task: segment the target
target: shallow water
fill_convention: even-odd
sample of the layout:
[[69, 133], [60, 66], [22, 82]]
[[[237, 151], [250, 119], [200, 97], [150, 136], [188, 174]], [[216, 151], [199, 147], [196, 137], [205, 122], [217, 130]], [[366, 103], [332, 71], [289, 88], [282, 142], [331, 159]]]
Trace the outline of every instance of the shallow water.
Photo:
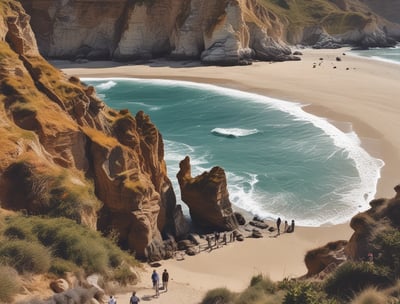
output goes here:
[[397, 46], [392, 48], [372, 48], [368, 50], [356, 51], [351, 51], [351, 53], [359, 56], [366, 57], [376, 60], [391, 62], [393, 63], [400, 64], [400, 45]]
[[359, 211], [367, 209], [369, 200], [373, 199], [382, 162], [369, 156], [367, 152], [360, 147], [360, 142], [354, 133], [344, 133], [326, 121], [303, 111], [301, 105], [244, 92], [188, 82], [112, 78], [114, 79], [84, 79], [85, 82], [95, 86], [98, 94], [110, 106], [116, 109], [128, 109], [134, 114], [141, 109], [147, 113], [163, 135], [168, 174], [173, 183], [178, 202], [183, 205], [184, 212], [187, 212], [186, 204], [180, 201], [179, 186], [175, 176], [179, 169], [179, 162], [187, 155], [191, 157], [192, 174], [196, 175], [219, 165], [225, 169], [231, 201], [234, 205], [265, 218], [273, 219], [279, 216], [288, 220], [295, 219], [298, 225], [313, 226], [342, 223], [348, 220]]

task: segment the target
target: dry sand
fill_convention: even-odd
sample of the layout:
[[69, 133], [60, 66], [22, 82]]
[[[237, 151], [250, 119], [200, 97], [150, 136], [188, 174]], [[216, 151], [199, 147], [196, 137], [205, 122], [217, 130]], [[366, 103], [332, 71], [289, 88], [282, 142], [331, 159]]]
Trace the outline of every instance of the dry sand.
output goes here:
[[[400, 166], [400, 137], [396, 134], [400, 127], [400, 65], [370, 60], [349, 55], [346, 49], [330, 50], [317, 50], [307, 49], [303, 51], [302, 61], [277, 63], [257, 62], [250, 66], [219, 67], [209, 66], [200, 66], [195, 62], [188, 61], [181, 63], [159, 60], [143, 65], [121, 65], [110, 62], [91, 62], [84, 64], [74, 64], [62, 62], [53, 62], [68, 74], [83, 77], [129, 77], [185, 80], [213, 84], [305, 104], [305, 110], [329, 120], [338, 127], [348, 131], [349, 122], [362, 141], [362, 145], [369, 153], [385, 162], [377, 188], [377, 197], [390, 197], [394, 195], [393, 186], [399, 182], [399, 177], [396, 171]], [[165, 268], [169, 270], [171, 279], [169, 291], [161, 294], [159, 298], [153, 298], [154, 292], [151, 287], [149, 267], [143, 275], [143, 280], [137, 287], [139, 297], [154, 303], [199, 303], [206, 291], [218, 287], [226, 287], [234, 291], [243, 290], [249, 283], [252, 276], [260, 273], [269, 276], [274, 280], [300, 276], [307, 272], [303, 262], [305, 253], [309, 250], [325, 244], [330, 241], [349, 238], [352, 232], [348, 224], [329, 227], [300, 227], [292, 234], [284, 234], [276, 238], [271, 236], [260, 239], [246, 239], [243, 243], [236, 242], [215, 250], [180, 260], [163, 261], [159, 273]], [[118, 303], [128, 303], [129, 294], [120, 294]], [[340, 57], [342, 61], [337, 61], [335, 57]]]

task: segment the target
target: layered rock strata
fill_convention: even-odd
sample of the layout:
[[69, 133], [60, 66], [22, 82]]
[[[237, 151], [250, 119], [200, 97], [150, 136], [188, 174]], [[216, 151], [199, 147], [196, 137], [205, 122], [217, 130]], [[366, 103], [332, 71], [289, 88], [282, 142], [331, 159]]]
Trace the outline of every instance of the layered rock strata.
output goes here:
[[178, 181], [180, 186], [182, 201], [188, 205], [191, 217], [194, 224], [206, 232], [219, 231], [232, 231], [239, 227], [230, 202], [225, 173], [223, 169], [219, 167], [214, 167], [209, 171], [195, 177], [191, 177], [191, 170], [190, 159], [188, 156], [180, 162], [180, 170], [177, 174]]
[[126, 110], [116, 111], [106, 106], [96, 95], [94, 88], [86, 85], [74, 76], [69, 78], [44, 60], [39, 54], [34, 36], [29, 24], [29, 17], [17, 1], [2, 1], [0, 5], [0, 99], [2, 106], [0, 110], [0, 192], [1, 207], [13, 210], [23, 210], [28, 214], [40, 214], [69, 217], [93, 229], [116, 233], [121, 246], [134, 252], [141, 258], [151, 254], [151, 248], [162, 246], [162, 235], [176, 235], [176, 223], [182, 218], [166, 169], [162, 136], [146, 114], [140, 112], [133, 116]]
[[248, 64], [252, 59], [269, 60], [288, 60], [295, 59], [290, 50], [282, 41], [283, 25], [275, 14], [261, 5], [255, 0], [212, 0], [208, 1], [194, 0], [164, 0], [135, 2], [127, 0], [107, 1], [103, 0], [89, 1], [22, 0], [23, 5], [32, 16], [32, 25], [36, 33], [40, 50], [44, 56], [54, 58], [76, 58], [130, 60], [155, 58], [161, 56], [167, 56], [177, 59], [200, 59], [207, 64], [229, 65]]

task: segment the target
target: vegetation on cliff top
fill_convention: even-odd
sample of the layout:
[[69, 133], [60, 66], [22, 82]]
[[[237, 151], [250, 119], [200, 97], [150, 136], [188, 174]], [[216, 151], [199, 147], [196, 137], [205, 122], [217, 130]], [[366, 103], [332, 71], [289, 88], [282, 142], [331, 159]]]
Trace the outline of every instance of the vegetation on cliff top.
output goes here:
[[260, 0], [261, 4], [270, 9], [282, 18], [288, 20], [288, 32], [294, 32], [310, 26], [321, 26], [330, 34], [344, 33], [349, 30], [354, 29], [362, 29], [367, 23], [371, 21], [370, 13], [364, 8], [359, 6], [355, 7], [355, 4], [346, 4], [350, 1], [342, 1], [342, 5], [340, 7], [333, 2], [335, 1], [317, 0], [310, 1], [306, 0]]
[[260, 275], [253, 277], [249, 287], [241, 293], [234, 293], [225, 288], [217, 288], [208, 292], [203, 299], [202, 304], [227, 304], [262, 303], [276, 304], [280, 303], [287, 304], [335, 304], [350, 303], [354, 304], [373, 303], [400, 303], [400, 231], [391, 229], [386, 229], [375, 236], [371, 242], [372, 246], [371, 250], [376, 258], [373, 262], [361, 261], [349, 261], [344, 263], [323, 280], [308, 279], [286, 280], [279, 282], [273, 282], [267, 278]]
[[[21, 281], [25, 276], [38, 275], [46, 276], [49, 280], [64, 277], [69, 273], [73, 273], [78, 277], [85, 276], [95, 273], [102, 275], [108, 281], [115, 281], [124, 285], [136, 282], [137, 278], [133, 268], [139, 267], [139, 263], [128, 253], [121, 250], [112, 240], [102, 237], [98, 232], [87, 229], [71, 220], [64, 218], [53, 219], [33, 216], [27, 217], [22, 215], [10, 214], [6, 215], [0, 214], [0, 271], [10, 273], [10, 276], [0, 276], [0, 302], [7, 302], [11, 300], [14, 294], [20, 293]], [[9, 285], [13, 288], [5, 288]]]

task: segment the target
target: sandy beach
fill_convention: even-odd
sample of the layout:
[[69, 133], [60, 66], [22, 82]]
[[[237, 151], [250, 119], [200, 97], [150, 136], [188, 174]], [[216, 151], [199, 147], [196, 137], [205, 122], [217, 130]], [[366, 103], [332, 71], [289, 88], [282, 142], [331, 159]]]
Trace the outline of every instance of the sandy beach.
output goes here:
[[[265, 62], [256, 62], [249, 66], [220, 67], [208, 66], [200, 66], [194, 62], [172, 62], [164, 60], [157, 60], [144, 65], [123, 65], [111, 62], [91, 62], [83, 64], [60, 62], [52, 62], [67, 74], [82, 77], [129, 77], [185, 80], [212, 84], [304, 104], [306, 111], [327, 119], [339, 128], [347, 132], [350, 124], [361, 140], [361, 144], [372, 156], [382, 159], [385, 163], [378, 183], [376, 197], [390, 197], [394, 195], [393, 186], [399, 182], [399, 177], [396, 171], [400, 166], [400, 138], [396, 134], [400, 127], [400, 104], [398, 100], [400, 93], [400, 65], [366, 59], [349, 55], [348, 49], [326, 50], [304, 49], [301, 61], [273, 63]], [[150, 278], [150, 266], [142, 275], [142, 280], [137, 287], [138, 296], [153, 303], [199, 303], [207, 290], [218, 287], [226, 287], [234, 291], [241, 291], [248, 285], [252, 276], [262, 273], [274, 280], [301, 276], [307, 272], [303, 262], [304, 256], [307, 251], [335, 240], [350, 238], [352, 231], [348, 224], [328, 227], [297, 227], [294, 234], [283, 234], [278, 237], [265, 237], [261, 239], [247, 239], [243, 242], [234, 242], [215, 250], [180, 260], [172, 260], [162, 261], [162, 266], [156, 269], [160, 274], [165, 267], [170, 273], [170, 284], [169, 291], [154, 299]], [[117, 294], [118, 303], [128, 303], [129, 294]]]

